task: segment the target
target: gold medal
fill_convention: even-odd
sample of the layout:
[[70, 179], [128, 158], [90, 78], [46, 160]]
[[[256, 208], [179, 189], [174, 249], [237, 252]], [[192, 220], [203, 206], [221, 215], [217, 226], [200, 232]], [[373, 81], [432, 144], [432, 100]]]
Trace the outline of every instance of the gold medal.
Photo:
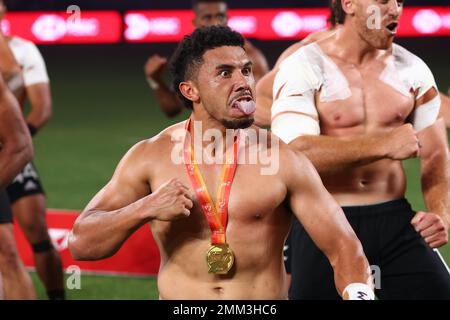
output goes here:
[[234, 262], [234, 255], [228, 244], [224, 243], [225, 244], [216, 244], [211, 246], [208, 251], [206, 255], [206, 259], [208, 267], [208, 272], [210, 273], [222, 275], [226, 274], [230, 271], [233, 266]]

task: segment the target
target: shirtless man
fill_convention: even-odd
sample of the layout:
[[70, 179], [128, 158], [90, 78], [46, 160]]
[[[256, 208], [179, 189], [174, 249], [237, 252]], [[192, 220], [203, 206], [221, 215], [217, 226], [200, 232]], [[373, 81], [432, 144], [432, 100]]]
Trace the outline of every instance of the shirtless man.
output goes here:
[[[112, 179], [91, 201], [76, 221], [69, 239], [69, 249], [75, 259], [93, 260], [105, 258], [114, 254], [131, 234], [144, 224], [149, 223], [161, 253], [161, 262], [158, 280], [158, 286], [161, 299], [286, 299], [287, 293], [282, 255], [283, 244], [290, 226], [292, 212], [302, 221], [311, 236], [333, 264], [337, 291], [346, 298], [358, 299], [357, 291], [364, 291], [363, 298], [368, 299], [373, 293], [367, 283], [371, 280], [367, 272], [368, 265], [359, 242], [344, 217], [342, 211], [323, 186], [318, 175], [305, 156], [298, 155], [283, 144], [277, 146], [282, 167], [272, 175], [260, 175], [261, 163], [249, 164], [241, 159], [251, 149], [260, 151], [249, 143], [238, 147], [234, 144], [229, 148], [238, 154], [238, 164], [233, 179], [221, 180], [222, 163], [187, 165], [192, 157], [189, 151], [187, 161], [176, 163], [173, 157], [180, 142], [173, 135], [187, 127], [190, 132], [191, 122], [202, 123], [201, 133], [215, 131], [219, 136], [207, 156], [222, 154], [224, 149], [219, 146], [226, 133], [236, 138], [258, 129], [253, 125], [254, 101], [254, 81], [249, 58], [245, 51], [243, 36], [223, 26], [199, 28], [181, 42], [173, 57], [174, 87], [179, 88], [179, 97], [192, 112], [190, 119], [168, 128], [155, 137], [139, 143], [130, 150], [120, 163]], [[224, 240], [234, 252], [235, 262], [227, 274], [208, 273], [205, 255], [212, 243], [224, 245]], [[229, 186], [233, 182], [229, 203], [225, 197], [214, 197], [205, 206], [205, 190], [215, 190], [217, 186]], [[202, 141], [188, 137], [183, 144], [182, 153], [202, 146]], [[218, 229], [209, 221], [212, 208], [222, 210]], [[197, 185], [190, 181], [194, 174], [197, 180], [201, 174], [206, 184]], [[269, 153], [278, 153], [273, 147], [277, 138], [269, 139]], [[231, 253], [226, 260], [218, 259], [228, 263], [231, 259]], [[227, 170], [223, 177], [230, 177]]]
[[[432, 73], [422, 60], [393, 42], [403, 7], [403, 1], [343, 0], [337, 2], [344, 25], [332, 36], [301, 48], [282, 63], [274, 84], [274, 103], [272, 107], [272, 131], [295, 150], [304, 152], [318, 170], [328, 190], [343, 208], [350, 223], [361, 241], [371, 265], [377, 265], [381, 272], [381, 289], [376, 292], [380, 299], [450, 299], [450, 275], [438, 252], [433, 250], [448, 242], [450, 199], [449, 157], [446, 134], [442, 120], [438, 120], [440, 102], [439, 95]], [[298, 222], [292, 228], [292, 285], [289, 297], [295, 299], [309, 298], [338, 299], [332, 284], [333, 275], [329, 264]], [[422, 188], [428, 211], [415, 213], [404, 198], [406, 183], [401, 161], [419, 155], [421, 159], [421, 172]], [[369, 28], [367, 22], [369, 15], [368, 6], [378, 5], [382, 19], [381, 28]]]
[[[166, 85], [162, 77], [168, 61], [167, 59], [156, 54], [149, 58], [144, 68], [148, 83], [153, 90], [156, 98], [163, 112], [169, 117], [173, 117], [179, 114], [184, 109], [183, 104], [178, 98], [176, 92]], [[195, 16], [193, 23], [196, 28], [206, 26], [217, 25], [226, 26], [228, 21], [227, 8], [227, 4], [225, 0], [193, 0], [193, 9]], [[245, 40], [245, 47], [246, 51], [253, 63], [253, 69], [256, 82], [269, 71], [268, 63], [261, 51], [255, 47], [247, 40]]]
[[[0, 76], [0, 186], [0, 299], [31, 299], [35, 298], [34, 290], [31, 279], [23, 265], [18, 254], [13, 233], [12, 216], [7, 195], [4, 189], [12, 180], [28, 161], [30, 161], [33, 155], [33, 150], [30, 135], [24, 121], [17, 101], [9, 90], [1, 75]], [[1, 64], [1, 70], [12, 70], [4, 64], [8, 57], [4, 55]], [[5, 47], [1, 48], [3, 45], [0, 38], [0, 55]], [[18, 76], [10, 72], [10, 80]], [[10, 62], [15, 63], [11, 53]]]

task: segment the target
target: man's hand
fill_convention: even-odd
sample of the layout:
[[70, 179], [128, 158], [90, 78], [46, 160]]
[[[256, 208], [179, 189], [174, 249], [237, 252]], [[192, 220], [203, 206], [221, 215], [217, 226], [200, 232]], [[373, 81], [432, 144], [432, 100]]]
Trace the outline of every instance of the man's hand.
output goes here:
[[162, 74], [168, 62], [167, 58], [162, 57], [156, 54], [150, 57], [147, 61], [144, 68], [145, 74], [147, 78], [150, 78], [155, 81], [160, 81], [162, 76]]
[[162, 221], [170, 221], [189, 216], [193, 205], [192, 197], [187, 187], [181, 183], [178, 179], [174, 178], [161, 186], [157, 190], [147, 197], [149, 209], [153, 218]]
[[405, 124], [387, 133], [381, 142], [387, 150], [387, 157], [393, 160], [404, 160], [418, 156], [420, 147], [418, 138], [411, 124]]
[[411, 221], [411, 223], [415, 229], [424, 239], [431, 248], [437, 248], [442, 246], [448, 243], [448, 225], [439, 215], [432, 213], [418, 212]]

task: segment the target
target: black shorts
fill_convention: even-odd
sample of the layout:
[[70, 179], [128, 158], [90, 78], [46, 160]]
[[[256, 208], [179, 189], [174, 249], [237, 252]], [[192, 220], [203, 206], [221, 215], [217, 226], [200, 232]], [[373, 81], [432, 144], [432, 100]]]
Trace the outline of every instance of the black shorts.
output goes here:
[[10, 205], [7, 194], [5, 191], [0, 191], [0, 224], [4, 224], [11, 223], [13, 222], [11, 208], [10, 210]]
[[26, 196], [37, 194], [45, 194], [37, 172], [33, 164], [30, 161], [24, 168], [15, 178], [11, 184], [6, 188], [10, 203], [12, 204], [19, 199]]
[[[414, 229], [410, 222], [415, 213], [405, 198], [375, 205], [348, 207], [343, 208], [347, 218], [361, 242], [372, 269], [372, 273], [375, 277], [378, 268], [379, 281], [377, 285], [376, 294], [379, 299], [404, 299], [408, 300], [417, 299], [450, 299], [450, 272], [438, 253], [430, 248], [423, 239]], [[293, 225], [291, 231], [291, 267], [292, 283], [289, 293], [289, 299], [341, 299], [335, 287], [332, 267], [326, 257], [315, 245], [297, 220]]]

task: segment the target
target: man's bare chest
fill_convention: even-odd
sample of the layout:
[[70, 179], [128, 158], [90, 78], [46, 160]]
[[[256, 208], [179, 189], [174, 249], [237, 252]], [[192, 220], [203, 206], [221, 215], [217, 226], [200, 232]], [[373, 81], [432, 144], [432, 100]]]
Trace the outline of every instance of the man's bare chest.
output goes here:
[[[357, 67], [351, 64], [341, 62], [336, 64], [338, 75], [324, 75], [324, 82], [321, 89], [316, 95], [316, 104], [323, 129], [341, 129], [357, 127], [368, 129], [378, 129], [398, 126], [406, 122], [408, 117], [414, 109], [414, 92], [407, 94], [396, 89], [386, 76], [386, 66], [380, 63], [365, 67]], [[330, 91], [338, 92], [341, 96], [334, 98]]]

